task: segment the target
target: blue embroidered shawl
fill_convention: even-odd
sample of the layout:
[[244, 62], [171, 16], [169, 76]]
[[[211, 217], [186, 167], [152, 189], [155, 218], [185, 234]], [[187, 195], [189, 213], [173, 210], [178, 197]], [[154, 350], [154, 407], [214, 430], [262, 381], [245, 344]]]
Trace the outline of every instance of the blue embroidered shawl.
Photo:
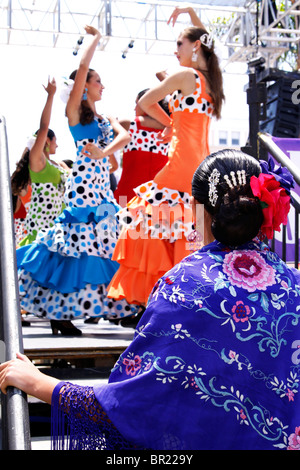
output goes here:
[[94, 387], [95, 396], [119, 432], [127, 441], [140, 448], [165, 450], [230, 449], [300, 449], [300, 400], [299, 396], [300, 360], [300, 272], [288, 267], [265, 245], [256, 240], [236, 250], [230, 250], [215, 242], [190, 255], [161, 278], [152, 291], [147, 309], [138, 325], [133, 342], [116, 363], [107, 385]]

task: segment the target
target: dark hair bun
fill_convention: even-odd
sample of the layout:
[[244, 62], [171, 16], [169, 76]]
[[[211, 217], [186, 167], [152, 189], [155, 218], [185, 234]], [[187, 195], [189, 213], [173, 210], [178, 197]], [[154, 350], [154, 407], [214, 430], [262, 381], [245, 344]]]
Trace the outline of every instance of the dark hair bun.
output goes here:
[[263, 221], [263, 215], [259, 200], [253, 196], [250, 185], [246, 185], [241, 191], [233, 189], [224, 195], [221, 201], [218, 205], [218, 211], [213, 215], [211, 229], [214, 236], [217, 240], [228, 246], [239, 246], [253, 239], [258, 233]]
[[[194, 175], [192, 183], [192, 194], [198, 202], [204, 204], [206, 211], [212, 215], [212, 222], [211, 229], [214, 236], [217, 240], [228, 246], [238, 246], [250, 241], [258, 234], [263, 221], [263, 213], [259, 200], [254, 196], [250, 186], [250, 180], [251, 176], [258, 176], [261, 171], [259, 162], [255, 158], [240, 151], [231, 149], [226, 149], [209, 155], [200, 165]], [[229, 186], [224, 176], [233, 173], [237, 175], [239, 170], [244, 170], [245, 181], [235, 185]], [[210, 183], [211, 175], [215, 169], [220, 176], [213, 189], [215, 198], [210, 200], [209, 196], [210, 192]]]

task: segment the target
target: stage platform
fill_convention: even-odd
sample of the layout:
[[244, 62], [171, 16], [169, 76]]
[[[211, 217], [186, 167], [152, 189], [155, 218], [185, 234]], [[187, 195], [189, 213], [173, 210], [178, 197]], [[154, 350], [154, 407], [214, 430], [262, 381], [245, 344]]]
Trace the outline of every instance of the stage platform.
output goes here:
[[59, 334], [53, 336], [49, 321], [29, 315], [24, 318], [31, 323], [29, 327], [22, 327], [24, 352], [32, 360], [36, 362], [62, 361], [63, 360], [72, 363], [80, 367], [85, 367], [85, 362], [94, 366], [111, 367], [115, 361], [131, 342], [134, 334], [134, 329], [130, 328], [125, 328], [102, 319], [96, 324], [86, 324], [83, 319], [76, 320], [71, 322], [82, 331], [82, 336], [78, 337], [69, 337]]

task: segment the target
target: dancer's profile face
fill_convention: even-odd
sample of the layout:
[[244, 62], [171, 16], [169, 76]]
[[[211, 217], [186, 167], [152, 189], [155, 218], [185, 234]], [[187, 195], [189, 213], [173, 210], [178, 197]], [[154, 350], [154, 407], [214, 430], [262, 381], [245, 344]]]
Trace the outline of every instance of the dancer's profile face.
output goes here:
[[180, 34], [177, 41], [177, 49], [175, 52], [175, 54], [181, 66], [185, 66], [189, 67], [191, 65], [191, 61], [193, 50], [193, 43], [191, 43], [189, 39], [188, 39], [182, 34]]
[[56, 152], [57, 146], [58, 148], [56, 136], [54, 136], [49, 142], [49, 154], [55, 154]]
[[100, 77], [97, 73], [93, 71], [87, 83], [88, 95], [93, 101], [97, 101], [101, 100], [104, 87], [104, 86], [101, 81]]

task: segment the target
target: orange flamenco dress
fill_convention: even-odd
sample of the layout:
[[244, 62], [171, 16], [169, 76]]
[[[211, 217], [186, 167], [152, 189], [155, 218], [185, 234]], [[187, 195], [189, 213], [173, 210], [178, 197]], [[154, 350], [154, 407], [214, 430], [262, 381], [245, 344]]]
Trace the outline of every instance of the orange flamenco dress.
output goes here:
[[135, 197], [117, 215], [123, 227], [112, 257], [121, 265], [112, 279], [108, 288], [108, 296], [115, 299], [126, 298], [129, 303], [146, 304], [150, 293], [157, 280], [190, 253], [187, 237], [194, 231], [190, 201], [191, 191], [191, 184], [194, 172], [209, 152], [208, 138], [213, 106], [211, 97], [206, 93], [204, 77], [200, 72], [194, 70], [196, 81], [196, 91], [190, 95], [184, 97], [180, 91], [176, 91], [171, 98], [169, 104], [172, 115], [173, 123], [172, 137], [170, 145], [167, 164], [153, 179], [135, 188]]

